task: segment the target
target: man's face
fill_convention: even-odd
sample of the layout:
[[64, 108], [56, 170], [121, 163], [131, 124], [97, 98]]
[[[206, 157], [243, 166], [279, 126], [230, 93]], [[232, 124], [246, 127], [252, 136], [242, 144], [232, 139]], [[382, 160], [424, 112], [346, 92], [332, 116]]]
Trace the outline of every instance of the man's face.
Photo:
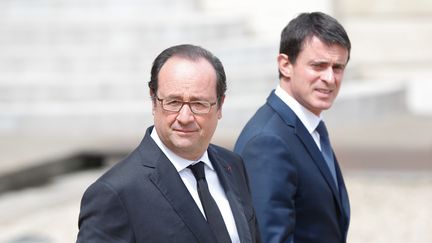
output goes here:
[[318, 116], [324, 110], [329, 109], [332, 105], [339, 91], [348, 59], [348, 50], [339, 45], [327, 45], [316, 37], [313, 37], [306, 41], [302, 50], [299, 54], [295, 63], [291, 63], [286, 55], [280, 54], [278, 58], [279, 67], [281, 71], [286, 78], [281, 84], [282, 88], [286, 91], [301, 104], [309, 110]]
[[[186, 103], [179, 112], [167, 111], [163, 109], [160, 101], [156, 100], [153, 108], [154, 122], [155, 128], [162, 142], [171, 150], [181, 157], [191, 160], [196, 160], [205, 152], [215, 131], [218, 120], [222, 116], [221, 110], [222, 104], [212, 105], [209, 114], [194, 114]], [[216, 73], [214, 69], [208, 61], [202, 58], [195, 61], [173, 56], [162, 67], [158, 76], [158, 86], [157, 97], [161, 99], [174, 99], [187, 102], [194, 101], [206, 101], [213, 104], [217, 101], [216, 86]]]

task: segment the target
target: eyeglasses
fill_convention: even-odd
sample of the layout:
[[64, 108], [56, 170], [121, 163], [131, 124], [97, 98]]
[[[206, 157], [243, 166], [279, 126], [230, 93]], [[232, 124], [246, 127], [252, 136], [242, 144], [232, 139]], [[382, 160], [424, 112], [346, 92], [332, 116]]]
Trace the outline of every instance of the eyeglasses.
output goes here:
[[192, 101], [186, 102], [181, 100], [171, 99], [170, 98], [166, 99], [160, 99], [156, 94], [155, 97], [160, 103], [161, 101], [162, 108], [167, 111], [175, 112], [179, 112], [186, 103], [194, 114], [206, 114], [210, 112], [212, 106], [216, 104], [218, 102], [211, 103], [207, 101]]

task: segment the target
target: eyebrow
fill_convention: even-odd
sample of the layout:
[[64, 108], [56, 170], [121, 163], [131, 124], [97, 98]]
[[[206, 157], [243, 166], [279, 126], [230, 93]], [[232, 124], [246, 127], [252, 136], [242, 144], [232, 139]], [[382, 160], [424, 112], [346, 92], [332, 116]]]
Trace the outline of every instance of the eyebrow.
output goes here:
[[[169, 95], [163, 98], [165, 99], [169, 99], [182, 100], [183, 102], [183, 97], [184, 96], [180, 95], [172, 94], [174, 95]], [[188, 97], [191, 98], [188, 100], [193, 101], [208, 101], [209, 99], [203, 97], [197, 96], [192, 96]]]
[[332, 66], [336, 68], [340, 68], [344, 69], [346, 66], [346, 64], [336, 63]]
[[[324, 61], [319, 61], [313, 60], [309, 63], [312, 65], [317, 65], [319, 66], [324, 64], [327, 65], [328, 65], [332, 62]], [[332, 67], [340, 68], [344, 68], [346, 65], [347, 64], [337, 63], [333, 63]]]

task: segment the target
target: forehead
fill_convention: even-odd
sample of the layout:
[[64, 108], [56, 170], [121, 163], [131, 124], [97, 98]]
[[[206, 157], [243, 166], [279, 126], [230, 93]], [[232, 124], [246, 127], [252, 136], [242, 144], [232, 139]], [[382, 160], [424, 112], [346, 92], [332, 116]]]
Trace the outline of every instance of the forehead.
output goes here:
[[199, 58], [195, 60], [191, 60], [187, 58], [174, 56], [167, 60], [160, 70], [158, 77], [158, 90], [166, 95], [175, 96], [186, 96], [207, 97], [216, 93], [216, 72], [211, 64], [204, 58]]
[[348, 57], [349, 53], [346, 48], [338, 44], [332, 44], [330, 45], [322, 41], [316, 36], [312, 36], [306, 40], [303, 45], [302, 50], [299, 55], [299, 58], [303, 57], [304, 58], [309, 59], [326, 61], [330, 61], [341, 64], [346, 64], [348, 61]]

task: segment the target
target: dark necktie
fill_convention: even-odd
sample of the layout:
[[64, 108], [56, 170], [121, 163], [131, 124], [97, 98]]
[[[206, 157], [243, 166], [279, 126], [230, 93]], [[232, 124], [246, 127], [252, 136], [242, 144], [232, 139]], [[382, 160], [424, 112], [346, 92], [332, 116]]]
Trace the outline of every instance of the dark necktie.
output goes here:
[[316, 129], [317, 131], [320, 135], [320, 141], [321, 151], [326, 162], [332, 175], [336, 185], [336, 189], [338, 186], [336, 174], [335, 165], [332, 148], [330, 144], [328, 133], [324, 122], [320, 120], [320, 122]]
[[204, 169], [204, 162], [199, 162], [194, 165], [189, 166], [193, 173], [197, 181], [197, 190], [209, 225], [217, 239], [219, 243], [230, 243], [231, 240], [219, 209], [215, 201], [211, 195], [208, 186], [205, 176]]

